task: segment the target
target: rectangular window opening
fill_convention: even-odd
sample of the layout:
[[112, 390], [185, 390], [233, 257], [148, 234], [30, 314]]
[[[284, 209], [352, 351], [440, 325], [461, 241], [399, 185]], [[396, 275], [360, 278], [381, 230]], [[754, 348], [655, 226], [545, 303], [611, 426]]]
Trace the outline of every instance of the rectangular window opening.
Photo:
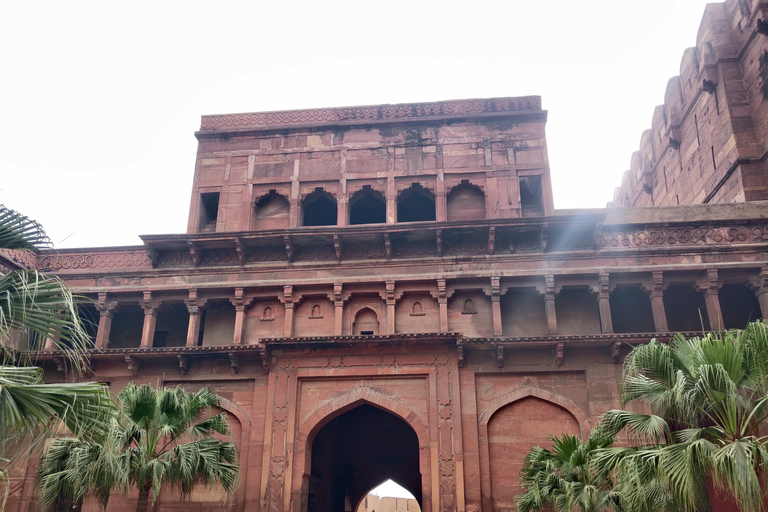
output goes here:
[[200, 197], [200, 215], [199, 232], [215, 232], [218, 215], [219, 201], [219, 192], [214, 192], [212, 193], [202, 193]]

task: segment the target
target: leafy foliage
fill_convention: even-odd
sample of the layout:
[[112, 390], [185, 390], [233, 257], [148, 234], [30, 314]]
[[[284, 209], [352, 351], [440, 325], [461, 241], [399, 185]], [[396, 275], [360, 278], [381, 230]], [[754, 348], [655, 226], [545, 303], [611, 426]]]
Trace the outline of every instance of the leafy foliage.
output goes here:
[[524, 492], [518, 497], [517, 508], [518, 512], [531, 512], [550, 508], [560, 512], [580, 511], [585, 512], [620, 511], [620, 497], [613, 489], [614, 485], [609, 473], [592, 464], [592, 459], [598, 449], [610, 447], [615, 439], [599, 430], [593, 430], [585, 443], [577, 437], [570, 434], [551, 438], [552, 444], [551, 450], [538, 447], [534, 447], [525, 458], [521, 474], [521, 486]]
[[[764, 490], [768, 490], [767, 474], [763, 469], [768, 463], [767, 438], [759, 435], [759, 426], [768, 416], [768, 325], [762, 321], [747, 325], [746, 329], [710, 334], [702, 338], [686, 339], [678, 334], [668, 346], [653, 339], [649, 344], [636, 347], [627, 357], [622, 392], [623, 403], [636, 401], [650, 408], [651, 415], [624, 411], [609, 411], [602, 417], [602, 426], [608, 434], [615, 435], [624, 429], [636, 442], [637, 446], [605, 450], [595, 456], [595, 463], [607, 470], [615, 470], [620, 477], [622, 493], [627, 504], [637, 507], [652, 497], [648, 486], [652, 485], [671, 496], [670, 500], [679, 510], [709, 510], [707, 478], [711, 479], [717, 488], [730, 494], [744, 510], [762, 511]], [[672, 506], [667, 500], [664, 507]]]
[[136, 386], [130, 383], [118, 396], [121, 405], [118, 412], [112, 416], [109, 427], [99, 436], [88, 439], [73, 437], [55, 439], [46, 451], [40, 465], [39, 476], [39, 496], [43, 506], [51, 505], [60, 495], [76, 501], [87, 495], [94, 495], [105, 508], [112, 492], [127, 493], [132, 486], [139, 489], [138, 511], [146, 510], [150, 495], [156, 500], [161, 489], [165, 486], [179, 489], [183, 497], [188, 497], [197, 485], [221, 485], [229, 494], [236, 489], [239, 478], [236, 447], [233, 442], [217, 439], [215, 435], [230, 436], [230, 427], [224, 413], [208, 416], [210, 408], [219, 404], [219, 397], [206, 388], [196, 393], [188, 393], [180, 387], [156, 389], [149, 385]]

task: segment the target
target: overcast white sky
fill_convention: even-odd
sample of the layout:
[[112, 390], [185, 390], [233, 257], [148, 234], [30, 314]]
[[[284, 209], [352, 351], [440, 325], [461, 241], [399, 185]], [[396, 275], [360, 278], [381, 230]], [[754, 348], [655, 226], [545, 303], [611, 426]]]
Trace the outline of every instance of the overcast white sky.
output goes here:
[[684, 48], [693, 46], [704, 7], [704, 0], [591, 0], [434, 2], [430, 1], [217, 1], [87, 2], [76, 1], [6, 2], [0, 6], [0, 201], [43, 223], [58, 248], [140, 244], [138, 235], [185, 232], [200, 115], [208, 114], [504, 96], [541, 95], [549, 116], [547, 132], [556, 208], [603, 207], [611, 198], [645, 129], [649, 128], [654, 107], [662, 102], [667, 80], [677, 73]]

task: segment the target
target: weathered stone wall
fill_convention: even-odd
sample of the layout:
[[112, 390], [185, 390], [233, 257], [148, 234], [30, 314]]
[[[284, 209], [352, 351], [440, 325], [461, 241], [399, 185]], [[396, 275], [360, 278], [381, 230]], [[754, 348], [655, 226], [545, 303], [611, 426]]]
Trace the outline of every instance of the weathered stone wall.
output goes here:
[[763, 23], [768, 6], [757, 0], [730, 0], [707, 5], [694, 46], [684, 52], [679, 75], [669, 80], [663, 104], [655, 109], [650, 130], [644, 131], [640, 143], [640, 150], [632, 155], [630, 170], [624, 173], [621, 185], [614, 194], [612, 206], [678, 205], [759, 200], [768, 199], [768, 174], [765, 163], [768, 147], [768, 85], [765, 81], [768, 76], [768, 31]]

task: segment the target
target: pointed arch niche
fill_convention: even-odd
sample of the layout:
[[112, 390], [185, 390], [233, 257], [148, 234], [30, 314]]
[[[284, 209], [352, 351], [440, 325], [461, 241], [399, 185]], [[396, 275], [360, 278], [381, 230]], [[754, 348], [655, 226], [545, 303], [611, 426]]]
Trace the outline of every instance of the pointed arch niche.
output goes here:
[[314, 191], [307, 195], [301, 202], [301, 208], [302, 226], [335, 226], [337, 223], [337, 203], [335, 198], [321, 187], [317, 187]]
[[579, 436], [588, 431], [589, 422], [585, 414], [569, 399], [535, 387], [523, 387], [505, 394], [490, 402], [480, 416], [480, 431], [481, 463], [482, 501], [484, 510], [515, 510], [515, 496], [519, 494], [519, 475], [525, 456], [533, 446], [548, 446], [550, 437], [568, 434]]
[[410, 187], [399, 193], [397, 197], [397, 222], [436, 221], [435, 194], [428, 189], [423, 187], [420, 183], [413, 183]]
[[380, 334], [380, 322], [377, 313], [372, 309], [368, 307], [363, 307], [356, 312], [353, 322], [352, 329], [352, 335], [376, 335]]
[[486, 218], [486, 204], [484, 192], [477, 186], [472, 184], [467, 180], [462, 180], [459, 185], [452, 188], [448, 194], [446, 199], [447, 203], [447, 221], [458, 221], [481, 220]]
[[258, 200], [254, 202], [253, 223], [253, 230], [289, 229], [289, 217], [290, 207], [288, 199], [274, 190], [270, 190], [267, 194], [261, 196]]
[[349, 225], [370, 224], [378, 224], [386, 222], [386, 201], [384, 195], [379, 191], [372, 189], [370, 185], [364, 185], [362, 189], [354, 193], [349, 201]]

